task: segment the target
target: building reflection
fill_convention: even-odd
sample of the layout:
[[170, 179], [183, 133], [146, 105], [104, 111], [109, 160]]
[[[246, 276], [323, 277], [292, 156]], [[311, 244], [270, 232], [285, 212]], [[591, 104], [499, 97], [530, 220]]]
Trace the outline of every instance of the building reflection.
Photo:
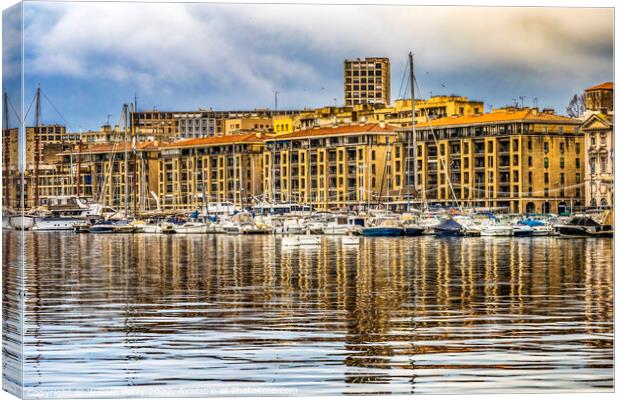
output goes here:
[[[43, 327], [66, 322], [57, 317], [67, 303], [81, 306], [79, 313], [97, 315], [106, 306], [108, 314], [120, 313], [124, 326], [109, 325], [103, 334], [118, 330], [129, 342], [140, 336], [210, 331], [248, 333], [243, 339], [243, 345], [287, 346], [292, 335], [266, 335], [262, 332], [284, 332], [312, 335], [313, 342], [343, 342], [343, 351], [333, 358], [345, 365], [343, 381], [351, 385], [384, 383], [407, 376], [415, 392], [416, 375], [426, 368], [438, 368], [419, 361], [433, 354], [478, 352], [486, 346], [486, 351], [544, 351], [534, 339], [547, 334], [575, 335], [581, 350], [596, 349], [613, 364], [613, 342], [609, 334], [613, 331], [613, 240], [597, 240], [468, 238], [439, 240], [429, 237], [409, 239], [364, 239], [359, 249], [342, 246], [338, 238], [324, 237], [321, 247], [281, 250], [278, 237], [127, 235], [67, 235], [26, 233], [27, 285], [26, 298], [28, 335], [41, 336]], [[11, 249], [15, 234], [3, 235], [3, 259], [16, 259]], [[489, 368], [509, 369], [511, 360], [506, 359], [506, 364], [485, 365]], [[475, 338], [484, 338], [486, 345], [476, 343]]]

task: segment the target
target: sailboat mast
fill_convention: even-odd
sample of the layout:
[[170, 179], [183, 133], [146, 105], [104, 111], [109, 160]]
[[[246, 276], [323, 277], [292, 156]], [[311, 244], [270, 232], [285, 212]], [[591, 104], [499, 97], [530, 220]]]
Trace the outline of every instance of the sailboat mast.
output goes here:
[[124, 169], [123, 167], [124, 175], [124, 200], [124, 215], [126, 219], [128, 215], [128, 203], [129, 185], [128, 162], [128, 126], [129, 114], [128, 105], [124, 103], [123, 107], [124, 123]]
[[5, 210], [8, 206], [10, 209], [10, 186], [9, 182], [10, 166], [10, 139], [9, 116], [8, 98], [8, 94], [5, 90], [4, 95], [4, 117], [5, 129], [3, 133], [3, 137], [4, 141], [3, 145], [4, 147], [3, 159], [4, 167], [4, 204]]
[[38, 208], [39, 200], [39, 188], [40, 150], [40, 143], [39, 120], [41, 111], [40, 96], [40, 88], [38, 85], [36, 93], [36, 107], [35, 118], [34, 141], [34, 146], [35, 144], [34, 153], [35, 168], [34, 175], [34, 183], [33, 187], [34, 191], [34, 202], [33, 206]]
[[132, 104], [132, 108], [130, 116], [130, 122], [132, 142], [132, 165], [133, 163], [132, 172], [132, 188], [133, 210], [133, 216], [135, 220], [138, 214], [137, 201], [138, 187], [139, 187], [137, 179], [137, 140], [134, 125], [134, 115], [136, 111], [136, 103]]
[[77, 173], [76, 192], [76, 196], [79, 197], [81, 193], [81, 160], [82, 140], [80, 136], [78, 143], [77, 167]]
[[409, 68], [411, 91], [411, 101], [412, 123], [412, 128], [410, 138], [408, 142], [408, 147], [407, 156], [409, 159], [408, 167], [409, 169], [407, 178], [408, 182], [407, 188], [408, 192], [408, 201], [407, 208], [409, 212], [411, 209], [411, 175], [413, 172], [413, 192], [414, 196], [417, 196], [417, 146], [416, 127], [415, 104], [415, 82], [413, 58], [413, 55], [410, 51], [409, 56]]

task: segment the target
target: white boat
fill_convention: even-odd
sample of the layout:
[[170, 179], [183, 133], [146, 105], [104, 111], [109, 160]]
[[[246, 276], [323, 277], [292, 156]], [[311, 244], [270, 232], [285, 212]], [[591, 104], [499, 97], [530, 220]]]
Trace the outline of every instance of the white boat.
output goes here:
[[30, 230], [34, 225], [35, 221], [35, 217], [30, 215], [24, 215], [18, 214], [10, 217], [9, 219], [9, 223], [12, 228], [18, 230]]
[[73, 231], [77, 225], [81, 225], [87, 223], [89, 220], [85, 218], [77, 217], [35, 217], [34, 222], [32, 229], [34, 231], [62, 231], [64, 230]]
[[2, 228], [3, 230], [7, 229], [11, 229], [10, 220], [10, 216], [8, 215], [3, 215], [2, 218]]
[[223, 231], [223, 233], [230, 234], [234, 235], [241, 234], [241, 225], [236, 222], [230, 220], [226, 220], [228, 221], [225, 221], [220, 225]]
[[73, 230], [78, 225], [82, 225], [86, 223], [91, 219], [97, 219], [102, 215], [103, 208], [100, 204], [88, 201], [87, 199], [75, 196], [54, 196], [49, 198], [45, 209], [41, 211], [42, 216], [36, 216], [31, 230], [42, 231]]
[[231, 216], [238, 213], [242, 211], [242, 210], [231, 202], [210, 202], [206, 207], [204, 211], [206, 215], [221, 217]]
[[139, 233], [161, 233], [161, 226], [155, 223], [148, 222], [140, 220], [134, 220], [129, 223], [130, 225], [134, 227], [134, 232]]
[[304, 234], [307, 229], [302, 219], [298, 218], [286, 218], [282, 219], [274, 220], [274, 232], [281, 234]]
[[512, 226], [505, 224], [494, 223], [490, 223], [488, 226], [480, 231], [480, 236], [493, 236], [498, 237], [513, 236], [513, 230]]
[[543, 225], [545, 226], [533, 226], [531, 235], [534, 236], [556, 236], [557, 234], [553, 226], [547, 225]]
[[188, 222], [181, 224], [174, 224], [173, 229], [175, 233], [180, 234], [206, 234], [208, 230], [208, 225], [204, 223], [198, 222]]
[[323, 233], [327, 235], [347, 235], [349, 232], [351, 227], [348, 223], [346, 216], [335, 216], [330, 220], [325, 223], [323, 229]]

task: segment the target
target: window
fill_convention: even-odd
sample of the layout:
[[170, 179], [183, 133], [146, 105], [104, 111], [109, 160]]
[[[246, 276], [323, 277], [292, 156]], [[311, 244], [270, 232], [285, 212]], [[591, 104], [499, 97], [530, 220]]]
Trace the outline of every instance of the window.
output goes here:
[[595, 175], [596, 173], [596, 167], [595, 169], [596, 163], [595, 158], [591, 157], [593, 158], [590, 158], [590, 171], [591, 175]]
[[565, 144], [566, 143], [562, 142], [560, 144], [560, 153], [562, 153], [563, 154], [565, 150]]
[[532, 157], [530, 156], [528, 156], [528, 167], [532, 167], [533, 163], [532, 165]]
[[549, 146], [548, 142], [544, 142], [543, 147], [545, 153], [548, 153], [549, 151]]
[[580, 154], [580, 143], [575, 143], [575, 152], [578, 154]]
[[533, 181], [533, 174], [534, 173], [530, 172], [528, 174], [528, 182], [530, 185]]
[[581, 181], [581, 175], [580, 173], [576, 173], [576, 183], [580, 183]]
[[549, 184], [549, 173], [545, 172], [544, 175], [544, 184], [547, 185]]
[[560, 168], [564, 168], [565, 164], [565, 161], [563, 157], [561, 158], [560, 159]]
[[577, 158], [575, 160], [575, 166], [576, 168], [580, 168], [580, 160], [581, 159]]
[[595, 136], [592, 136], [591, 141], [591, 145], [594, 146], [596, 145], [596, 140]]
[[600, 161], [600, 173], [604, 174], [605, 172], [606, 174], [607, 158], [608, 157], [603, 156]]
[[560, 173], [560, 183], [562, 186], [565, 182], [565, 177], [564, 173]]
[[528, 140], [528, 144], [527, 147], [528, 145], [528, 150], [532, 150], [532, 141], [530, 140]]
[[544, 157], [544, 168], [548, 168], [549, 166], [549, 159], [548, 157]]

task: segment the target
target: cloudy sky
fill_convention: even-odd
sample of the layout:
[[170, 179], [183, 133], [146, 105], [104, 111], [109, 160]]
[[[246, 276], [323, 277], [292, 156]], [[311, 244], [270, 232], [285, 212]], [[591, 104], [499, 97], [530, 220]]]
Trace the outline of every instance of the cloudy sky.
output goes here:
[[[408, 51], [415, 52], [417, 78], [424, 97], [441, 94], [458, 94], [485, 101], [487, 107], [504, 105], [523, 95], [525, 105], [532, 105], [535, 97], [540, 107], [551, 107], [563, 113], [571, 96], [589, 86], [613, 79], [613, 13], [612, 9], [558, 8], [514, 8], [386, 6], [248, 5], [227, 4], [25, 3], [25, 48], [26, 108], [38, 83], [73, 130], [98, 128], [111, 114], [111, 123], [118, 121], [122, 103], [131, 101], [136, 93], [139, 109], [188, 110], [200, 108], [227, 109], [248, 109], [273, 107], [274, 90], [279, 92], [279, 109], [313, 107], [343, 102], [343, 59], [370, 56], [388, 56], [392, 64], [392, 98], [398, 98]], [[44, 100], [43, 122], [63, 122], [56, 111]]]

